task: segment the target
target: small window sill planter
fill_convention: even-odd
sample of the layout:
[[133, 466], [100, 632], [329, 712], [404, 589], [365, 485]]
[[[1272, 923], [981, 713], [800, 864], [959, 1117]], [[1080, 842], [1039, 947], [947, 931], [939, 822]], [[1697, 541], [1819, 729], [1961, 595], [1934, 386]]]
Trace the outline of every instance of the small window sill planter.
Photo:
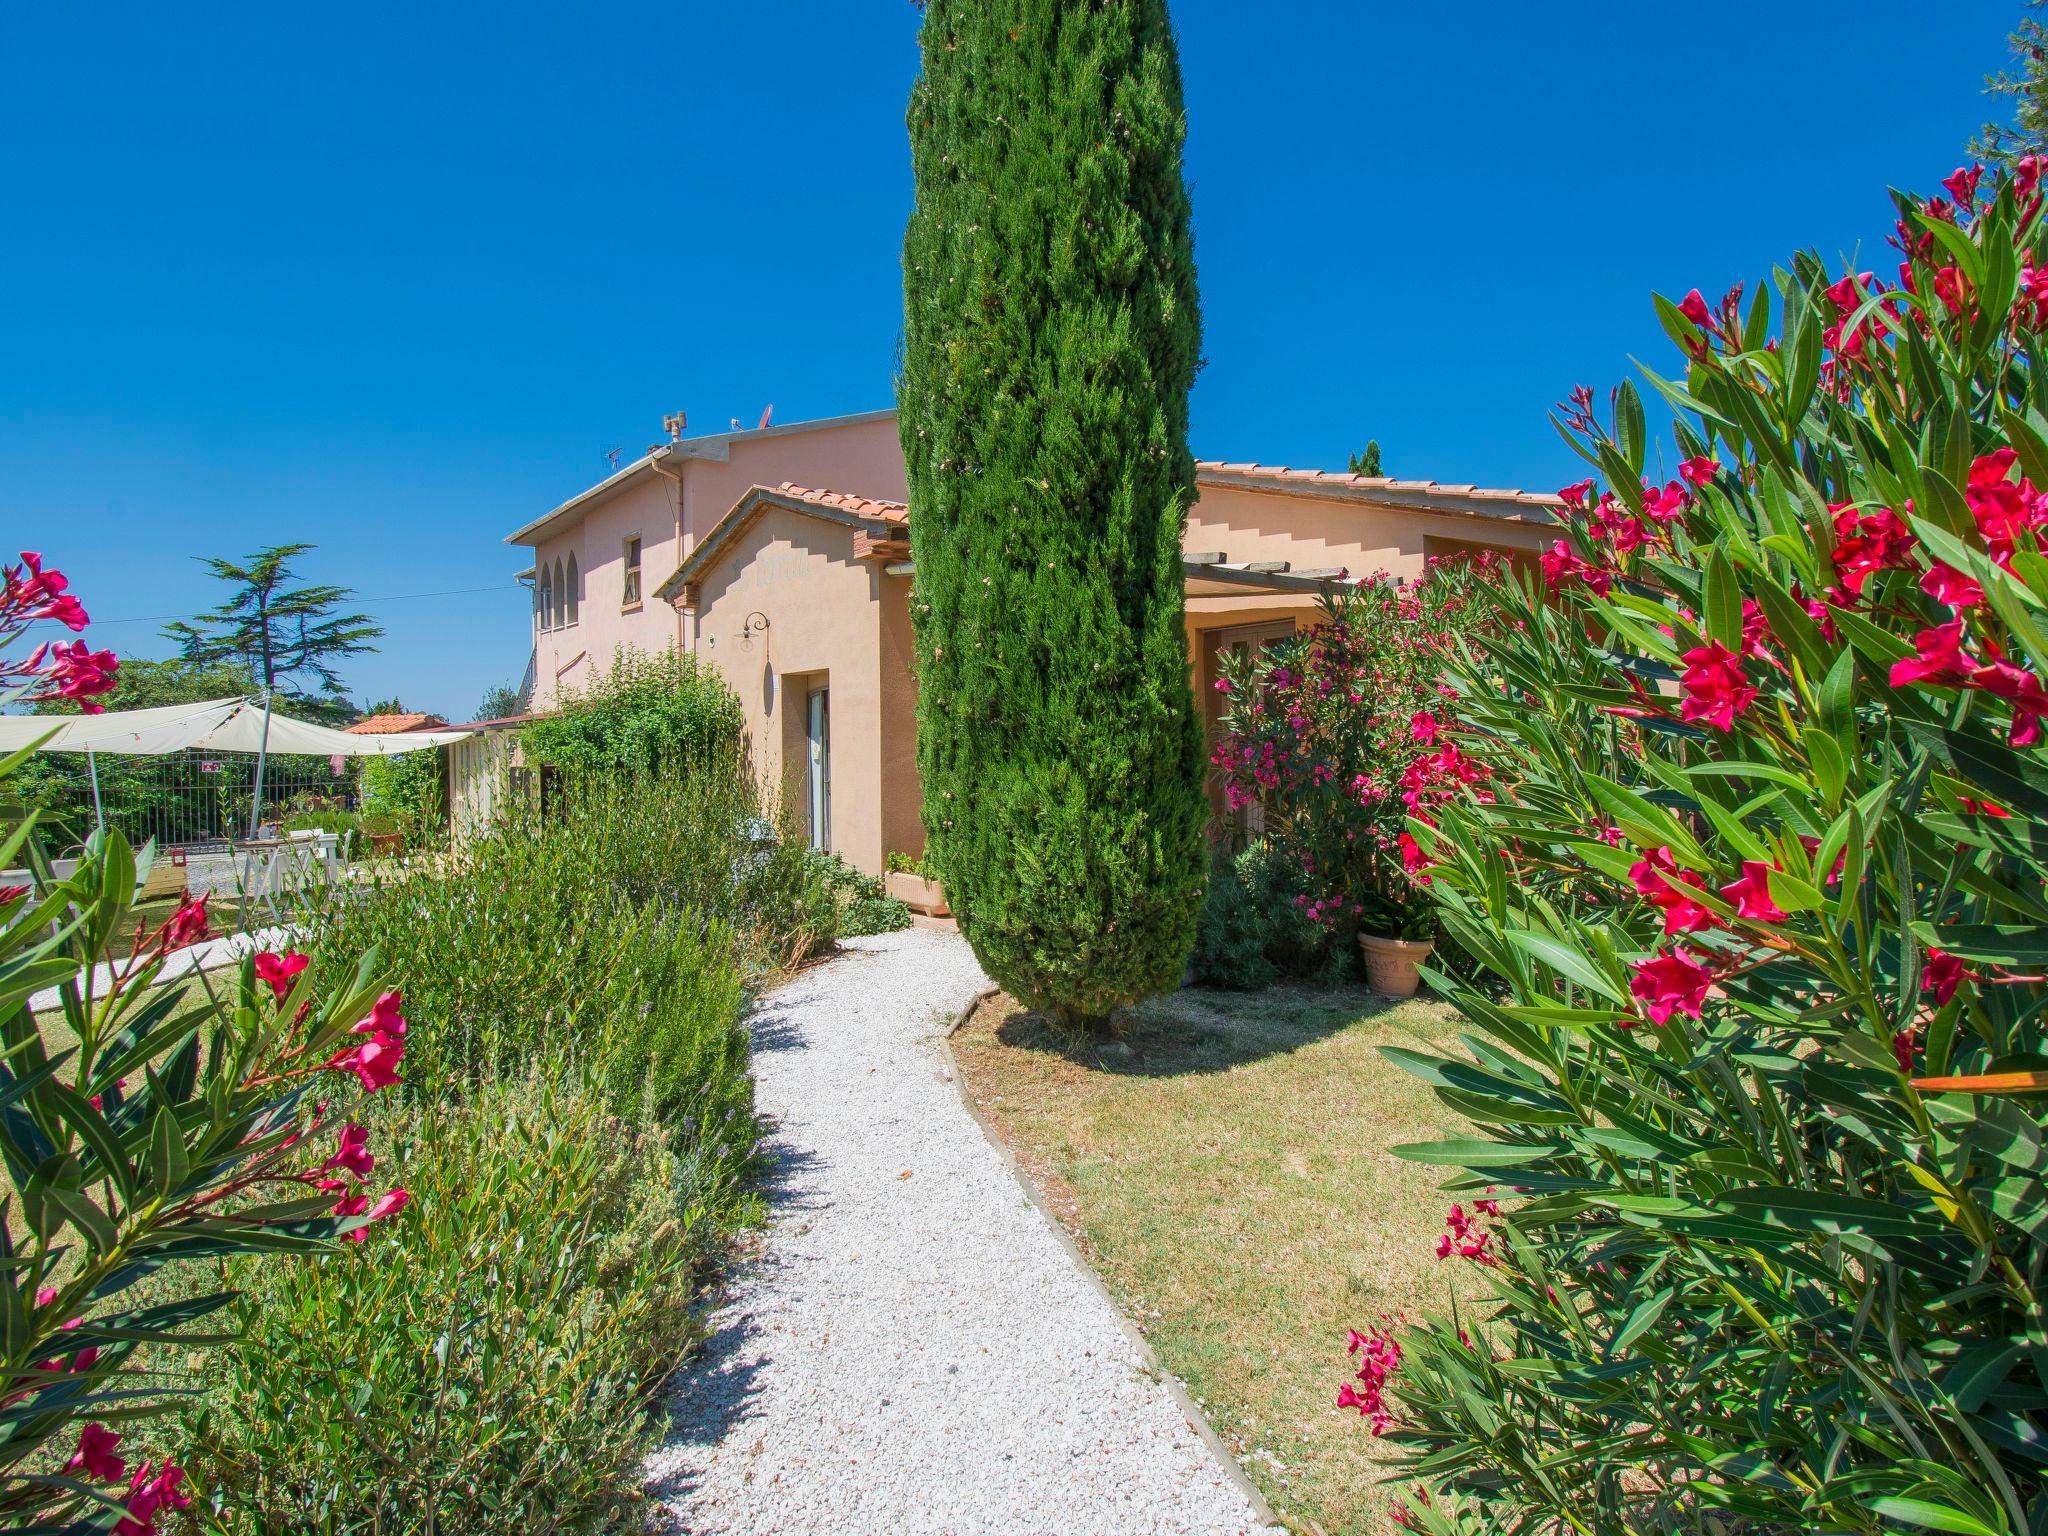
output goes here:
[[1358, 937], [1369, 986], [1375, 991], [1396, 998], [1414, 997], [1420, 985], [1419, 965], [1427, 961], [1434, 947], [1431, 940], [1405, 940], [1360, 933]]
[[885, 875], [886, 894], [901, 901], [915, 912], [930, 916], [949, 916], [951, 911], [939, 881], [900, 871], [892, 871]]

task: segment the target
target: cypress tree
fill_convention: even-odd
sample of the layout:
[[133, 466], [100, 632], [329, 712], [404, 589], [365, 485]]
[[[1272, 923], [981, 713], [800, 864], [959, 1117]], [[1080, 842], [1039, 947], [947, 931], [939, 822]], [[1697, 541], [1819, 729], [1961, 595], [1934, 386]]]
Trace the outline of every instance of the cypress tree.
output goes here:
[[908, 112], [917, 199], [905, 239], [906, 332], [897, 400], [910, 489], [923, 812], [934, 862], [964, 933], [988, 973], [1019, 999], [1067, 1023], [1096, 1024], [1118, 1006], [1177, 985], [1190, 951], [1204, 876], [1202, 740], [1189, 682], [1181, 539], [1194, 484], [1186, 415], [1200, 344], [1189, 203], [1181, 172], [1184, 119], [1178, 58], [1164, 0], [930, 0], [922, 29], [923, 70]]

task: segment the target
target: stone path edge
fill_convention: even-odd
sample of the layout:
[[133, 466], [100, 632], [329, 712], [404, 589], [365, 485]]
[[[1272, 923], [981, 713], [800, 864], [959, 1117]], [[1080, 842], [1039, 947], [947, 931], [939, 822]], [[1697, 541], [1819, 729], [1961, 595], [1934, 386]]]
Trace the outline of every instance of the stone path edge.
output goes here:
[[1259, 1522], [1276, 1531], [1294, 1529], [1280, 1519], [1214, 1429], [1179, 1377], [1163, 1367], [1150, 1343], [1087, 1260], [1070, 1233], [974, 1101], [951, 1045], [951, 1038], [991, 998], [1001, 993], [1001, 987], [990, 987], [977, 994], [937, 1038], [940, 1054], [960, 1102], [1030, 1203], [1043, 1215], [1072, 1265], [1108, 1306], [1154, 1379], [1162, 1383], [1187, 1422], [1247, 1500]]

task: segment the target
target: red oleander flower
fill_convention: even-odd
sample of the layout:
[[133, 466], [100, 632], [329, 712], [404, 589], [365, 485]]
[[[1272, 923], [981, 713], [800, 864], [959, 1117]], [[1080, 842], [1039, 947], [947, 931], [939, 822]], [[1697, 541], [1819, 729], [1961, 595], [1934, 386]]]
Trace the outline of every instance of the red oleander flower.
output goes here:
[[349, 1196], [336, 1203], [334, 1214], [340, 1217], [366, 1215], [365, 1224], [342, 1236], [344, 1241], [360, 1243], [366, 1240], [369, 1225], [404, 1208], [410, 1201], [409, 1191], [399, 1188], [388, 1191], [372, 1205], [368, 1196], [360, 1194]]
[[292, 951], [281, 955], [265, 952], [256, 955], [254, 965], [256, 976], [269, 985], [275, 997], [281, 1001], [293, 990], [295, 979], [310, 963], [308, 955]]
[[186, 947], [204, 940], [208, 932], [207, 894], [196, 898], [188, 897], [181, 899], [179, 906], [163, 926], [163, 947], [168, 950]]
[[375, 1159], [368, 1149], [368, 1133], [362, 1125], [350, 1123], [344, 1126], [339, 1134], [337, 1151], [318, 1165], [315, 1171], [322, 1172], [338, 1168], [353, 1174], [359, 1180], [368, 1178], [374, 1168]]
[[1842, 590], [1852, 597], [1860, 597], [1870, 575], [1886, 569], [1907, 569], [1911, 564], [1907, 552], [1919, 542], [1897, 513], [1886, 507], [1862, 514], [1846, 503], [1833, 506], [1838, 541], [1831, 557], [1840, 577]]
[[1959, 208], [1968, 209], [1974, 205], [1979, 182], [1986, 168], [1981, 164], [1975, 164], [1969, 167], [1959, 167], [1940, 182]]
[[1777, 906], [1770, 893], [1769, 876], [1774, 866], [1758, 861], [1745, 860], [1741, 864], [1742, 878], [1723, 887], [1720, 894], [1736, 907], [1738, 917], [1746, 920], [1773, 923], [1784, 922], [1788, 915]]
[[1685, 665], [1678, 684], [1685, 697], [1681, 707], [1681, 719], [1691, 722], [1703, 722], [1725, 732], [1730, 731], [1735, 720], [1757, 696], [1757, 690], [1747, 684], [1738, 658], [1717, 641], [1710, 641], [1683, 654]]
[[1913, 639], [1917, 656], [1894, 661], [1889, 672], [1890, 687], [1900, 688], [1923, 682], [1960, 685], [1968, 681], [1976, 662], [1963, 650], [1964, 623], [1959, 617], [1941, 625], [1921, 630]]
[[1644, 1005], [1644, 1012], [1651, 1022], [1663, 1025], [1675, 1011], [1694, 1018], [1700, 1017], [1705, 996], [1713, 983], [1712, 973], [1680, 947], [1634, 964], [1631, 994]]
[[1637, 891], [1663, 913], [1667, 938], [1716, 925], [1717, 919], [1690, 895], [1690, 891], [1705, 889], [1705, 879], [1697, 873], [1679, 868], [1670, 849], [1660, 846], [1631, 867], [1630, 878]]
[[2031, 482], [2023, 478], [2016, 482], [2009, 477], [2017, 458], [2016, 451], [2005, 447], [1974, 461], [1964, 493], [1965, 501], [1995, 562], [2008, 568], [2020, 535], [2048, 518], [2048, 512]]
[[42, 690], [29, 696], [37, 700], [63, 697], [78, 703], [85, 714], [101, 713], [105, 707], [93, 701], [97, 695], [110, 691], [115, 685], [118, 660], [111, 651], [92, 652], [83, 640], [39, 646], [29, 657], [28, 668], [41, 674]]
[[1705, 328], [1711, 326], [1712, 316], [1707, 304], [1699, 290], [1694, 287], [1678, 305], [1680, 313], [1700, 327]]
[[1382, 1436], [1394, 1422], [1384, 1396], [1387, 1383], [1399, 1367], [1402, 1359], [1402, 1348], [1385, 1327], [1378, 1327], [1365, 1334], [1350, 1330], [1346, 1352], [1358, 1358], [1360, 1365], [1355, 1377], [1361, 1388], [1345, 1383], [1340, 1389], [1337, 1405], [1341, 1408], [1356, 1408], [1368, 1422], [1374, 1437]]
[[1969, 685], [2009, 702], [2014, 710], [2009, 743], [2016, 747], [2031, 745], [2040, 738], [2042, 717], [2048, 714], [2048, 693], [2035, 675], [2004, 659], [1995, 659], [1969, 672]]
[[1922, 576], [1919, 583], [1922, 590], [1936, 601], [1957, 610], [1961, 610], [1980, 605], [1984, 600], [1984, 589], [1976, 579], [1937, 560]]
[[366, 1092], [376, 1092], [397, 1082], [404, 1049], [403, 1043], [380, 1036], [364, 1044], [337, 1054], [329, 1064], [332, 1068], [354, 1072]]
[[1675, 481], [1668, 483], [1661, 491], [1645, 484], [1641, 515], [1656, 523], [1666, 524], [1679, 519], [1692, 504], [1692, 496], [1683, 484]]
[[1581, 560], [1565, 540], [1557, 540], [1539, 559], [1548, 589], [1554, 594], [1573, 581], [1584, 582], [1597, 596], [1606, 596], [1611, 587], [1611, 578], [1608, 573]]
[[113, 1536], [154, 1536], [157, 1516], [164, 1511], [181, 1511], [191, 1504], [192, 1498], [178, 1490], [184, 1476], [183, 1470], [166, 1459], [160, 1470], [152, 1473], [152, 1462], [145, 1461], [134, 1474], [126, 1507], [126, 1517], [115, 1526]]
[[101, 1423], [91, 1422], [82, 1427], [78, 1448], [63, 1466], [66, 1473], [77, 1473], [92, 1482], [118, 1482], [126, 1475], [127, 1467], [124, 1459], [114, 1453], [122, 1437]]
[[1921, 990], [1931, 993], [1937, 1006], [1944, 1006], [1952, 999], [1962, 980], [1973, 974], [1959, 957], [1929, 946], [1920, 981]]

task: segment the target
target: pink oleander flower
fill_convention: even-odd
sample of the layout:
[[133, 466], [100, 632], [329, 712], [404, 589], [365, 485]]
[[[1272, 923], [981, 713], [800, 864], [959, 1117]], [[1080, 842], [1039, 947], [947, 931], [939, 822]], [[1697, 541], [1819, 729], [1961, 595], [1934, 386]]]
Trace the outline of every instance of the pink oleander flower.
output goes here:
[[1555, 594], [1571, 581], [1584, 582], [1597, 596], [1605, 596], [1612, 587], [1609, 573], [1581, 560], [1566, 541], [1557, 539], [1539, 560], [1548, 589]]
[[131, 1482], [125, 1518], [115, 1526], [113, 1536], [153, 1536], [158, 1515], [165, 1511], [181, 1511], [191, 1505], [191, 1496], [180, 1491], [179, 1486], [184, 1477], [184, 1471], [166, 1458], [160, 1470], [152, 1472], [153, 1463], [146, 1461], [137, 1469]]
[[270, 986], [275, 996], [280, 1002], [289, 995], [295, 984], [295, 979], [310, 963], [309, 957], [303, 953], [289, 952], [282, 955], [267, 952], [256, 955], [254, 963], [255, 975]]
[[1886, 507], [1863, 514], [1847, 503], [1832, 507], [1838, 540], [1831, 557], [1840, 577], [1842, 590], [1851, 597], [1860, 597], [1870, 576], [1882, 570], [1911, 568], [1908, 552], [1919, 542], [1897, 513]]
[[1679, 473], [1684, 480], [1695, 487], [1703, 487], [1712, 482], [1719, 472], [1720, 464], [1716, 459], [1706, 456], [1696, 456], [1681, 463]]
[[1652, 1023], [1665, 1024], [1675, 1011], [1696, 1018], [1700, 1017], [1705, 996], [1713, 983], [1713, 974], [1681, 947], [1634, 964], [1631, 994], [1644, 1005], [1644, 1012]]
[[379, 996], [368, 1015], [352, 1028], [352, 1033], [384, 1036], [393, 1039], [403, 1039], [407, 1033], [408, 1025], [402, 1014], [402, 994], [397, 991], [387, 991]]
[[77, 1449], [64, 1465], [65, 1473], [77, 1473], [92, 1482], [117, 1482], [126, 1476], [126, 1461], [114, 1452], [123, 1436], [108, 1429], [103, 1423], [93, 1422], [83, 1426]]
[[1581, 509], [1585, 507], [1593, 489], [1594, 483], [1590, 478], [1562, 488], [1557, 493], [1559, 500], [1568, 508]]
[[207, 905], [209, 898], [207, 894], [195, 898], [185, 897], [162, 928], [162, 945], [167, 950], [183, 948], [202, 941], [207, 937], [209, 924]]
[[1630, 878], [1637, 891], [1664, 914], [1666, 937], [1678, 935], [1717, 925], [1719, 921], [1690, 895], [1691, 890], [1705, 890], [1705, 878], [1695, 872], [1679, 869], [1669, 847], [1658, 847], [1631, 867]]
[[1747, 684], [1738, 658], [1717, 641], [1710, 641], [1683, 654], [1684, 668], [1678, 683], [1684, 696], [1680, 717], [1687, 722], [1702, 722], [1727, 733], [1736, 719], [1758, 695], [1758, 690]]
[[1941, 184], [1950, 194], [1958, 208], [1967, 209], [1974, 205], [1979, 182], [1986, 168], [1980, 163], [1967, 167], [1959, 167], [1947, 177], [1942, 179]]
[[316, 1167], [316, 1173], [339, 1168], [352, 1174], [358, 1179], [367, 1179], [374, 1168], [375, 1160], [368, 1148], [368, 1132], [359, 1124], [349, 1123], [344, 1126], [339, 1134], [337, 1150]]
[[0, 908], [6, 907], [31, 895], [30, 887], [23, 885], [0, 885]]
[[1434, 714], [1426, 710], [1417, 712], [1411, 716], [1410, 725], [1411, 739], [1422, 746], [1435, 745], [1440, 733], [1440, 724]]
[[1993, 558], [2002, 567], [2008, 568], [2021, 535], [2048, 519], [2048, 505], [2025, 477], [2015, 482], [2009, 477], [2018, 457], [2013, 449], [2003, 448], [1974, 461], [1964, 492], [1965, 501]]
[[2048, 693], [2035, 675], [2006, 660], [1996, 659], [1969, 672], [1969, 685], [2005, 700], [2012, 705], [2013, 718], [2009, 741], [2015, 747], [2031, 745], [2041, 737], [2041, 720], [2048, 712]]
[[1913, 639], [1917, 656], [1894, 661], [1889, 672], [1890, 687], [1899, 688], [1922, 682], [1960, 685], [1968, 681], [1975, 663], [1963, 649], [1964, 623], [1960, 617], [1941, 625], [1921, 630]]
[[1952, 999], [1962, 980], [1972, 974], [1960, 957], [1929, 946], [1920, 984], [1922, 990], [1932, 994], [1937, 1007], [1944, 1006]]
[[1368, 1422], [1374, 1437], [1382, 1436], [1395, 1422], [1383, 1396], [1387, 1385], [1402, 1361], [1402, 1348], [1385, 1327], [1377, 1327], [1364, 1335], [1353, 1329], [1348, 1333], [1347, 1353], [1357, 1357], [1360, 1367], [1355, 1376], [1361, 1387], [1345, 1383], [1340, 1389], [1337, 1405], [1341, 1408], [1356, 1408]]
[[397, 1082], [404, 1049], [403, 1042], [378, 1035], [364, 1044], [338, 1053], [328, 1064], [331, 1068], [354, 1072], [365, 1091], [374, 1093]]
[[366, 1240], [369, 1225], [401, 1210], [410, 1202], [409, 1192], [400, 1188], [388, 1191], [373, 1204], [367, 1195], [357, 1194], [346, 1197], [338, 1202], [334, 1208], [334, 1215], [345, 1218], [364, 1214], [365, 1223], [342, 1236], [344, 1241], [360, 1243]]
[[38, 646], [28, 659], [28, 669], [40, 674], [41, 690], [28, 696], [35, 701], [61, 697], [76, 701], [85, 714], [103, 713], [104, 706], [94, 702], [95, 696], [111, 691], [115, 684], [118, 661], [112, 651], [91, 651], [83, 640]]
[[1680, 313], [1700, 327], [1707, 328], [1711, 326], [1712, 316], [1707, 304], [1699, 290], [1694, 287], [1678, 305]]
[[1683, 484], [1675, 481], [1669, 483], [1660, 491], [1646, 484], [1644, 488], [1642, 516], [1654, 522], [1663, 524], [1675, 521], [1692, 505], [1692, 496]]
[[1919, 583], [1922, 590], [1937, 602], [1958, 610], [1981, 605], [1985, 599], [1982, 586], [1975, 578], [1937, 560], [1922, 576]]
[[1770, 893], [1769, 878], [1773, 866], [1757, 861], [1746, 860], [1741, 863], [1742, 875], [1740, 879], [1721, 888], [1721, 895], [1736, 907], [1738, 917], [1746, 920], [1773, 923], [1784, 922], [1788, 915], [1777, 906]]

